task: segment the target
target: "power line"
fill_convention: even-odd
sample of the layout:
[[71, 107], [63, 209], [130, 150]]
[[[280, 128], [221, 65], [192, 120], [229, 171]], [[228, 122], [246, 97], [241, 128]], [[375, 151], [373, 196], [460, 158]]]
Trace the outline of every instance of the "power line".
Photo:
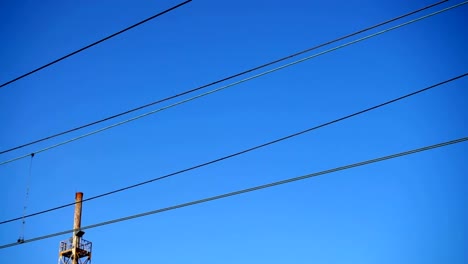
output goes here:
[[83, 125], [49, 136], [20, 145], [6, 150], [0, 151], [0, 154], [2, 154], [41, 142], [79, 130], [91, 126], [128, 114], [166, 101], [177, 98], [214, 85], [246, 74], [272, 65], [298, 56], [311, 51], [334, 43], [351, 37], [370, 30], [401, 19], [414, 14], [441, 4], [449, 0], [444, 0], [397, 17], [374, 25], [358, 31], [335, 39], [287, 56], [267, 63], [250, 69], [224, 78], [178, 94], [143, 105], [117, 114]]
[[32, 74], [48, 67], [63, 60], [68, 58], [85, 50], [101, 43], [123, 33], [131, 29], [143, 24], [160, 16], [173, 10], [186, 4], [193, 0], [188, 0], [184, 2], [172, 7], [139, 22], [119, 31], [108, 36], [84, 47], [70, 53], [55, 60], [33, 70], [11, 80], [4, 83], [0, 85], [0, 89], [6, 86], [23, 78]]
[[[373, 159], [347, 165], [314, 173], [304, 175], [253, 187], [206, 198], [189, 202], [142, 213], [99, 223], [80, 228], [80, 230], [90, 229], [117, 223], [168, 211], [203, 203], [221, 199], [242, 194], [272, 187], [289, 183], [303, 180], [314, 177], [332, 173], [366, 165], [396, 158], [421, 152], [454, 144], [461, 143], [468, 140], [468, 137], [465, 137], [453, 140], [407, 151], [394, 154]], [[50, 234], [25, 240], [20, 243], [13, 243], [1, 245], [0, 249], [16, 246], [24, 243], [28, 243], [78, 231], [73, 229]]]
[[[468, 1], [464, 2], [438, 11], [412, 20], [398, 25], [358, 39], [318, 53], [275, 68], [232, 83], [209, 91], [172, 104], [125, 120], [105, 127], [73, 138], [47, 147], [33, 152], [33, 153], [37, 154], [72, 142], [107, 130], [142, 118], [168, 109], [194, 100], [229, 88], [237, 85], [260, 77], [280, 70], [300, 63], [311, 59], [331, 52], [351, 45], [368, 39], [402, 27], [416, 22], [441, 13], [468, 3]], [[0, 166], [29, 156], [31, 154], [27, 154], [1, 162], [0, 161]]]
[[[290, 135], [271, 141], [219, 158], [194, 166], [152, 179], [132, 185], [94, 196], [83, 200], [82, 202], [85, 202], [107, 196], [144, 185], [180, 174], [203, 167], [228, 159], [268, 146], [310, 132], [353, 117], [379, 108], [429, 90], [467, 76], [468, 72], [464, 74], [427, 87], [405, 95], [399, 97], [374, 106], [325, 123], [303, 130]], [[75, 205], [74, 202], [34, 213], [28, 215], [7, 220], [0, 222], [0, 225], [29, 217], [35, 216]]]

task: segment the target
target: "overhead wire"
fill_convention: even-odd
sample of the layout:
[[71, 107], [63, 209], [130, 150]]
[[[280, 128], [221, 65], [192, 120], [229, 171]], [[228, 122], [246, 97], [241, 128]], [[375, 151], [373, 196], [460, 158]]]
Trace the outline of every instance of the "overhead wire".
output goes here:
[[[271, 141], [219, 158], [194, 166], [171, 173], [132, 185], [94, 196], [83, 200], [82, 202], [85, 202], [100, 198], [148, 184], [157, 181], [167, 178], [203, 167], [247, 153], [270, 145], [278, 143], [321, 128], [328, 126], [365, 113], [413, 96], [425, 92], [442, 85], [462, 78], [467, 76], [468, 73], [466, 73], [455, 77], [424, 88], [404, 95], [368, 108], [362, 110], [324, 123]], [[75, 205], [75, 202], [56, 207], [30, 214], [23, 217], [30, 217], [43, 214]], [[0, 225], [22, 219], [22, 217], [16, 217], [8, 220], [1, 221]]]
[[88, 45], [70, 53], [59, 58], [46, 64], [28, 72], [17, 77], [0, 85], [0, 88], [2, 88], [21, 79], [41, 70], [46, 68], [61, 61], [79, 53], [87, 49], [97, 45], [103, 42], [123, 33], [129, 30], [141, 25], [162, 15], [167, 13], [188, 3], [193, 0], [188, 0], [163, 11], [156, 14], [139, 22], [119, 31], [112, 34], [106, 37], [92, 43]]
[[[468, 3], [468, 1], [466, 1], [440, 10], [406, 22], [355, 40], [342, 44], [338, 46], [303, 58], [249, 77], [232, 83], [200, 94], [180, 101], [169, 105], [119, 122], [70, 139], [44, 148], [33, 152], [33, 153], [37, 154], [72, 142], [107, 130], [145, 117], [168, 109], [194, 100], [229, 88], [237, 85], [260, 77], [280, 70], [303, 62], [311, 59], [331, 52], [363, 41], [368, 39], [402, 27], [422, 20], [447, 11], [461, 6]], [[0, 161], [0, 166], [29, 156], [31, 154], [26, 154], [1, 162]]]
[[33, 141], [14, 147], [0, 151], [0, 155], [35, 144], [60, 136], [86, 128], [103, 122], [108, 121], [127, 114], [150, 107], [151, 106], [195, 92], [220, 83], [252, 72], [278, 63], [298, 56], [320, 48], [357, 35], [382, 26], [409, 16], [423, 11], [446, 2], [449, 0], [444, 0], [407, 13], [383, 22], [378, 23], [374, 25], [340, 37], [306, 49], [270, 62], [261, 65], [221, 79], [174, 95], [128, 110], [117, 114], [112, 115], [102, 119], [95, 121], [70, 129]]
[[461, 138], [440, 143], [406, 151], [377, 158], [350, 164], [330, 169], [317, 172], [296, 177], [274, 182], [236, 191], [210, 197], [189, 202], [137, 214], [115, 219], [86, 226], [79, 229], [73, 229], [50, 234], [29, 239], [26, 239], [20, 243], [20, 242], [1, 245], [0, 249], [16, 246], [23, 244], [67, 234], [81, 230], [85, 230], [113, 224], [147, 216], [173, 210], [217, 200], [251, 192], [269, 188], [285, 184], [299, 181], [323, 175], [346, 170], [357, 167], [363, 166], [413, 154], [430, 150], [447, 146], [464, 142], [468, 140], [468, 137], [463, 137]]

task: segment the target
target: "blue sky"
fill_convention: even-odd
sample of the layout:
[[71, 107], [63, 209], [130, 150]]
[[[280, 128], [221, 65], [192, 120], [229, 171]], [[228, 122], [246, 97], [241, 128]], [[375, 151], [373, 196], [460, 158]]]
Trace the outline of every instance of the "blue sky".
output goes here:
[[[304, 263], [467, 263], [467, 181], [466, 142], [444, 148], [212, 202], [89, 230], [84, 237], [93, 242], [93, 263]], [[188, 103], [34, 156], [27, 213], [31, 213], [72, 202], [76, 191], [82, 191], [86, 198], [199, 164], [303, 130], [465, 73], [468, 60], [468, 35], [466, 29], [468, 5], [459, 8]], [[6, 149], [178, 93], [282, 57], [433, 3], [429, 1], [244, 1], [209, 1], [197, 0], [139, 27], [46, 69], [0, 89], [0, 150]], [[83, 204], [83, 226], [237, 190], [458, 138], [468, 136], [466, 99], [468, 79], [464, 78], [383, 108], [265, 148], [200, 169]], [[1, 83], [179, 3], [179, 1], [159, 1], [2, 1], [0, 5], [1, 20], [0, 79]], [[0, 167], [0, 220], [21, 216], [24, 203], [30, 160], [26, 158]], [[62, 236], [0, 250], [0, 263], [48, 263], [57, 261], [58, 243], [69, 236]], [[72, 207], [26, 219], [25, 239], [70, 229], [73, 223]], [[26, 154], [114, 122], [1, 155], [0, 161]], [[12, 243], [20, 236], [21, 222], [0, 225], [0, 245]], [[462, 2], [450, 1], [412, 18]], [[154, 110], [176, 100], [147, 109]]]

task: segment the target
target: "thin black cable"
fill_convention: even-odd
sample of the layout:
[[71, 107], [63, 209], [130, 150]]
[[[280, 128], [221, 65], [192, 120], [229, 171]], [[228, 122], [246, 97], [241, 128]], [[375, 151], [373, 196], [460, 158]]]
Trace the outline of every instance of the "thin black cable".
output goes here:
[[29, 199], [30, 187], [30, 183], [32, 176], [32, 170], [34, 154], [31, 154], [31, 157], [29, 165], [29, 171], [28, 176], [26, 182], [26, 192], [24, 204], [23, 209], [23, 214], [21, 228], [20, 235], [18, 239], [18, 242], [24, 241], [24, 237], [26, 224], [25, 217], [27, 209]]
[[[231, 83], [191, 97], [142, 114], [101, 128], [75, 137], [46, 147], [35, 151], [33, 153], [38, 154], [55, 148], [87, 137], [116, 127], [165, 110], [172, 108], [215, 93], [240, 84], [292, 66], [320, 56], [369, 39], [391, 31], [428, 18], [459, 7], [463, 5], [468, 4], [468, 0], [451, 6], [411, 20], [388, 28], [337, 46], [317, 53], [274, 68]], [[0, 161], [0, 166], [30, 156], [27, 154], [1, 162]]]
[[[142, 213], [99, 223], [82, 227], [79, 230], [84, 230], [117, 223], [154, 214], [177, 209], [207, 202], [221, 199], [246, 193], [268, 188], [293, 182], [299, 181], [318, 176], [346, 170], [357, 167], [363, 166], [412, 154], [463, 142], [468, 140], [468, 137], [463, 137], [458, 139], [445, 142], [428, 146], [407, 151], [394, 154], [373, 159], [347, 165], [314, 173], [304, 175], [270, 183], [249, 188], [223, 194], [189, 202]], [[73, 229], [25, 240], [20, 242], [1, 245], [0, 249], [16, 246], [24, 243], [28, 243], [78, 231], [77, 229]]]
[[[91, 197], [83, 200], [82, 202], [86, 202], [92, 200], [106, 196], [120, 192], [134, 188], [173, 176], [203, 167], [237, 156], [277, 143], [289, 139], [315, 130], [353, 117], [376, 109], [384, 106], [404, 99], [429, 90], [464, 77], [468, 75], [468, 73], [466, 73], [444, 81], [419, 90], [374, 106], [345, 116], [322, 124], [272, 141], [238, 152], [216, 159], [191, 167], [162, 176], [112, 191]], [[11, 219], [0, 222], [2, 224], [19, 220], [23, 218], [30, 217], [46, 213], [64, 208], [75, 205], [75, 202], [73, 202], [31, 214], [21, 217]]]
[[85, 50], [112, 38], [129, 30], [140, 25], [158, 17], [175, 9], [192, 1], [193, 0], [188, 0], [159, 13], [152, 16], [137, 23], [119, 31], [93, 43], [86, 46], [68, 54], [60, 58], [46, 64], [29, 72], [22, 75], [4, 83], [0, 85], [0, 89], [6, 86], [23, 78], [41, 70], [61, 61]]
[[181, 93], [158, 100], [132, 109], [92, 122], [81, 126], [77, 127], [27, 143], [6, 150], [0, 151], [0, 154], [2, 154], [41, 142], [79, 130], [128, 114], [166, 101], [185, 95], [189, 94], [214, 85], [246, 74], [258, 70], [295, 57], [320, 48], [365, 32], [406, 17], [441, 4], [449, 0], [444, 0], [408, 13], [366, 28], [344, 36], [335, 39], [287, 56], [267, 63], [250, 69], [218, 80]]

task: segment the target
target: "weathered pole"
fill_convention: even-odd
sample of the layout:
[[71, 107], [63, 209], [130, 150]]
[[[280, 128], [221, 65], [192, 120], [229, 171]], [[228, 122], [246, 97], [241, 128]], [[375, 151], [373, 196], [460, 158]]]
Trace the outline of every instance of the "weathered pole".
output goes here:
[[77, 192], [75, 196], [75, 206], [74, 221], [73, 230], [74, 228], [73, 237], [72, 259], [72, 264], [78, 264], [79, 257], [79, 253], [78, 253], [80, 238], [76, 234], [81, 228], [81, 221], [82, 205], [83, 193], [81, 192]]

